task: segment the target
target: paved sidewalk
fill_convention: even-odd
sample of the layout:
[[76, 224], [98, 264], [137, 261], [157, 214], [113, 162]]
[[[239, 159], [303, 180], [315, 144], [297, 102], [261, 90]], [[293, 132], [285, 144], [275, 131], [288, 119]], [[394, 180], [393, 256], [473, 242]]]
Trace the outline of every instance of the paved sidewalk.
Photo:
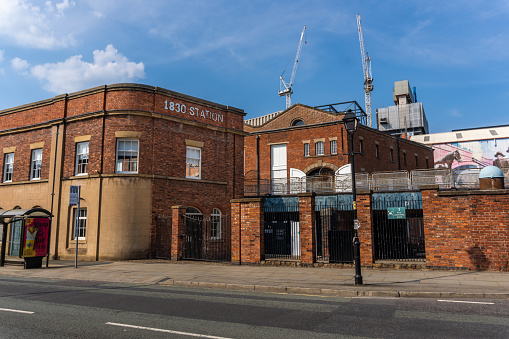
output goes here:
[[220, 264], [196, 262], [175, 262], [159, 260], [124, 261], [114, 262], [78, 262], [78, 268], [74, 267], [74, 261], [51, 260], [47, 269], [43, 260], [43, 269], [23, 269], [23, 266], [7, 262], [4, 267], [0, 267], [0, 276], [55, 279], [67, 279], [141, 284], [152, 284], [209, 288], [262, 291], [303, 294], [349, 296], [410, 297], [454, 298], [509, 298], [509, 272], [488, 272], [419, 270], [362, 269], [364, 285], [354, 286], [354, 269], [321, 268], [311, 267], [285, 267]]

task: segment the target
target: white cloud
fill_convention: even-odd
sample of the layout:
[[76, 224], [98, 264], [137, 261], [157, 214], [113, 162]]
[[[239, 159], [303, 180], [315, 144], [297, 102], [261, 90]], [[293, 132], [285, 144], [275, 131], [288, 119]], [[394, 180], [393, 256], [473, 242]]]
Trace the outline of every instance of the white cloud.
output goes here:
[[76, 55], [69, 58], [63, 62], [42, 64], [31, 68], [31, 74], [40, 80], [46, 83], [44, 87], [49, 91], [57, 94], [82, 90], [94, 86], [119, 82], [130, 82], [145, 77], [144, 64], [140, 63], [131, 62], [110, 44], [103, 50], [95, 50], [93, 53], [94, 62], [90, 63], [83, 61], [81, 55]]
[[8, 42], [27, 47], [46, 49], [51, 49], [65, 47], [75, 42], [70, 34], [66, 34], [58, 36], [52, 27], [55, 17], [62, 16], [64, 11], [71, 5], [68, 0], [66, 0], [53, 6], [51, 1], [47, 1], [44, 8], [34, 5], [27, 0], [2, 0], [0, 3], [0, 36], [6, 38]]
[[461, 114], [457, 108], [456, 108], [449, 110], [449, 115], [453, 117], [461, 117], [464, 115], [462, 114]]
[[30, 67], [28, 61], [21, 59], [18, 57], [15, 58], [11, 60], [11, 64], [14, 69], [18, 71], [23, 71]]
[[0, 64], [3, 60], [5, 51], [4, 50], [0, 50]]
[[[58, 3], [54, 6], [57, 8], [59, 15], [63, 15], [64, 10], [70, 7], [69, 0], [64, 0], [63, 2], [59, 3]], [[74, 2], [73, 2], [70, 4], [74, 6]]]

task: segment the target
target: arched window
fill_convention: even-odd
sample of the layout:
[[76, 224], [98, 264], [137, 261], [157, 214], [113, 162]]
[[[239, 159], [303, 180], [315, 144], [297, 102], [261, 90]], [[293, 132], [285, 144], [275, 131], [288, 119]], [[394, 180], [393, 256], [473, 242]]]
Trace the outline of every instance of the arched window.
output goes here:
[[202, 215], [201, 211], [194, 207], [187, 207], [186, 210], [186, 216], [196, 219], [200, 219], [200, 221], [203, 217], [203, 213]]
[[305, 124], [303, 120], [299, 119], [296, 119], [292, 121], [291, 125], [294, 126], [300, 126]]
[[220, 210], [216, 208], [212, 209], [211, 217], [210, 238], [213, 240], [220, 240], [221, 238], [222, 214]]

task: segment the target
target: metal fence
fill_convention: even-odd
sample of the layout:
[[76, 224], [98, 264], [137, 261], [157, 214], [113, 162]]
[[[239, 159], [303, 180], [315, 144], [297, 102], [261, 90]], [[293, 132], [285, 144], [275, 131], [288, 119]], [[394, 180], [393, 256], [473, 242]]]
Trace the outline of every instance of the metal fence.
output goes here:
[[352, 243], [354, 231], [353, 224], [354, 215], [353, 206], [353, 199], [351, 195], [340, 195], [338, 196], [321, 196], [317, 198], [315, 205], [315, 232], [317, 261], [333, 263], [351, 263], [353, 260], [353, 243]]
[[[364, 173], [356, 173], [356, 189], [360, 190], [367, 189], [377, 192], [406, 191], [415, 190], [424, 185], [438, 185], [442, 189], [454, 188], [459, 189], [479, 189], [479, 183], [478, 177], [481, 168], [453, 169], [439, 168], [441, 169], [421, 169], [409, 171], [377, 172], [372, 174]], [[330, 176], [326, 175], [275, 179], [246, 180], [244, 188], [246, 196], [277, 195], [289, 195], [307, 192], [314, 192], [324, 194], [330, 194], [351, 192], [351, 174], [340, 174]], [[509, 171], [504, 172], [505, 186], [509, 185]]]
[[410, 179], [412, 187], [413, 188], [418, 190], [419, 186], [436, 184], [443, 189], [451, 188], [452, 180], [452, 174], [451, 170], [447, 169], [423, 169], [421, 170], [414, 170], [410, 172]]
[[231, 261], [231, 225], [229, 216], [213, 217], [205, 219], [201, 216], [194, 216], [182, 215], [186, 226], [184, 235], [181, 239], [182, 245], [182, 249], [181, 258], [191, 260], [220, 261]]
[[282, 198], [278, 199], [266, 199], [264, 206], [264, 237], [265, 259], [292, 259], [296, 260], [300, 259], [301, 250], [300, 249], [300, 231], [298, 198]]
[[388, 191], [398, 190], [409, 189], [411, 186], [409, 174], [407, 171], [399, 171], [395, 172], [377, 172], [372, 174], [372, 187], [373, 191], [390, 190]]
[[[425, 261], [425, 243], [423, 222], [422, 197], [421, 192], [408, 192], [406, 193], [384, 193], [374, 194], [372, 203], [373, 217], [374, 252], [375, 260], [420, 261]], [[394, 208], [399, 208], [400, 218], [391, 217]]]

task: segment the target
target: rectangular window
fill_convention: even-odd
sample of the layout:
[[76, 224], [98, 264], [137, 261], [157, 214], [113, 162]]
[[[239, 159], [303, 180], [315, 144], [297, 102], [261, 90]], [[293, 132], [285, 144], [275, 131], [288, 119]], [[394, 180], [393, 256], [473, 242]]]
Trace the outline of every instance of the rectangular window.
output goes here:
[[201, 178], [201, 149], [199, 148], [187, 146], [186, 155], [186, 178], [199, 179]]
[[304, 155], [305, 157], [310, 155], [309, 143], [305, 143], [304, 146]]
[[78, 240], [85, 240], [86, 233], [87, 215], [87, 209], [85, 208], [80, 208], [79, 213], [79, 217], [77, 214], [77, 208], [73, 208], [73, 221], [72, 240], [76, 240], [76, 226], [78, 226], [77, 232], [78, 236]]
[[393, 154], [393, 150], [391, 147], [390, 152], [390, 161], [393, 162], [394, 160]]
[[403, 152], [403, 161], [404, 165], [407, 165], [407, 161], [406, 152]]
[[363, 140], [361, 139], [359, 139], [359, 153], [363, 153]]
[[375, 144], [375, 154], [376, 158], [379, 158], [379, 144]]
[[319, 141], [315, 143], [315, 154], [318, 155], [324, 155], [324, 143], [323, 141]]
[[14, 159], [14, 153], [7, 153], [6, 155], [5, 153], [4, 166], [4, 173], [3, 182], [12, 182], [13, 169]]
[[221, 238], [221, 226], [222, 221], [221, 214], [220, 210], [216, 209], [212, 211], [210, 223], [210, 234], [211, 240], [220, 240]]
[[337, 144], [336, 140], [331, 140], [330, 143], [330, 153], [333, 154], [337, 154]]
[[429, 164], [427, 156], [425, 159], [426, 167], [427, 168], [429, 168]]
[[76, 144], [76, 175], [84, 175], [88, 173], [89, 150], [89, 143], [88, 141], [86, 142], [81, 142]]
[[138, 173], [138, 163], [139, 145], [139, 141], [136, 139], [117, 139], [116, 173]]
[[415, 167], [418, 168], [418, 156], [419, 155], [415, 154]]
[[30, 180], [40, 180], [41, 178], [42, 157], [42, 149], [35, 149], [33, 150], [32, 151], [31, 166], [30, 175]]

